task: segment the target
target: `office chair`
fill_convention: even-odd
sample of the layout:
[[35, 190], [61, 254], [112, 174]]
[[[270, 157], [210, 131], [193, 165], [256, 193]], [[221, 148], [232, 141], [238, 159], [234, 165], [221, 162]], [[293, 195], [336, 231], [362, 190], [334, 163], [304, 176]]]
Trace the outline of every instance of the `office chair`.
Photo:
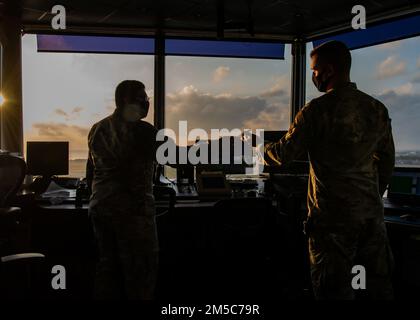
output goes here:
[[214, 206], [214, 211], [208, 239], [210, 250], [209, 257], [211, 257], [209, 263], [212, 274], [208, 276], [211, 280], [211, 287], [216, 286], [215, 291], [219, 286], [220, 291], [228, 296], [232, 294], [243, 296], [261, 296], [266, 290], [268, 282], [273, 282], [270, 276], [272, 275], [270, 261], [273, 249], [275, 216], [269, 199], [261, 198], [245, 198], [241, 199], [227, 199], [218, 201]]
[[38, 264], [44, 260], [45, 256], [39, 253], [16, 253], [13, 240], [16, 236], [21, 214], [21, 209], [17, 207], [12, 207], [8, 206], [12, 197], [15, 196], [22, 184], [26, 173], [26, 165], [23, 159], [6, 154], [0, 154], [0, 295], [9, 298], [16, 297], [20, 298], [27, 297], [33, 290], [31, 278], [33, 274], [33, 266]]
[[4, 208], [6, 204], [10, 201], [11, 197], [14, 196], [21, 186], [23, 182], [26, 172], [26, 163], [21, 159], [17, 157], [12, 156], [8, 154], [0, 154], [0, 182], [1, 180], [0, 189], [0, 208]]

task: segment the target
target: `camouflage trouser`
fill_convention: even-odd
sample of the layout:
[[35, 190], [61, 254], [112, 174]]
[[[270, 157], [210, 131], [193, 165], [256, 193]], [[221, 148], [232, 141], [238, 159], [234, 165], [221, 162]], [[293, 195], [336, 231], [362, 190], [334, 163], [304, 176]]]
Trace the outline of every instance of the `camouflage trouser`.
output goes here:
[[158, 266], [158, 244], [156, 231], [155, 216], [127, 215], [127, 209], [122, 207], [114, 208], [99, 206], [89, 210], [93, 225], [99, 256], [96, 270], [95, 285], [95, 299], [121, 299], [152, 300], [154, 296]]
[[365, 295], [371, 299], [393, 299], [393, 293], [391, 279], [393, 264], [393, 257], [389, 244], [385, 225], [383, 219], [368, 219], [363, 221], [344, 224], [337, 224], [333, 227], [318, 226], [312, 223], [310, 230], [306, 232], [309, 237], [309, 251], [311, 270], [311, 275], [315, 299], [334, 299], [347, 300], [355, 298], [355, 294], [358, 290], [354, 290], [352, 286], [352, 279], [357, 274], [352, 274], [352, 266], [359, 265], [364, 266], [366, 273], [366, 290], [360, 290]]

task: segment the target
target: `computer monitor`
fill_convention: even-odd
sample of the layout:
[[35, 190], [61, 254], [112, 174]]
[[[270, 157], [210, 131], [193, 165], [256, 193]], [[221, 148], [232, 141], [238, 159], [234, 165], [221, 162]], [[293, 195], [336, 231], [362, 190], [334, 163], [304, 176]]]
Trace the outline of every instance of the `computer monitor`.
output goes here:
[[420, 168], [395, 167], [388, 189], [388, 198], [395, 200], [403, 200], [403, 201], [420, 203]]
[[[199, 170], [212, 171], [221, 171], [226, 174], [246, 174], [246, 168], [251, 166], [246, 163], [243, 157], [243, 142], [240, 136], [226, 136], [220, 138], [216, 140], [209, 140], [205, 141], [207, 144], [207, 164], [200, 164], [196, 166], [202, 168]], [[240, 152], [239, 154], [235, 154], [235, 145], [241, 145]], [[216, 160], [212, 152], [214, 149], [218, 150], [217, 153]], [[223, 158], [228, 156], [228, 163], [223, 163]], [[223, 154], [225, 151], [227, 145], [229, 154]]]
[[177, 183], [180, 184], [193, 184], [195, 179], [195, 170], [194, 166], [189, 164], [184, 164], [186, 165], [177, 165], [176, 168], [176, 173]]
[[203, 171], [197, 171], [197, 191], [200, 196], [222, 195], [231, 196], [231, 188], [229, 184], [226, 179], [225, 173], [221, 171], [209, 171], [211, 172]]
[[28, 170], [28, 174], [49, 177], [56, 175], [68, 175], [69, 171], [69, 142], [38, 142], [28, 141], [27, 144], [27, 158], [26, 156]]

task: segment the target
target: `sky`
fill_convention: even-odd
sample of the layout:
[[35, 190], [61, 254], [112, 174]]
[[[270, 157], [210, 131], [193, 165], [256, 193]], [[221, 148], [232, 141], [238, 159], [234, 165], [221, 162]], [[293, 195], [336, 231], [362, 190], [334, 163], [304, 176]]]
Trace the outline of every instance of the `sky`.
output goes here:
[[[154, 57], [141, 55], [60, 53], [37, 52], [35, 35], [26, 35], [22, 37], [23, 59], [23, 93], [24, 133], [25, 141], [43, 140], [70, 140], [70, 159], [87, 158], [87, 135], [91, 126], [96, 122], [112, 113], [115, 107], [114, 98], [114, 90], [118, 83], [126, 79], [135, 79], [144, 82], [149, 95], [153, 101]], [[286, 60], [276, 60], [220, 58], [190, 57], [168, 57], [166, 63], [166, 127], [177, 131], [179, 120], [188, 120], [188, 129], [199, 128], [208, 129], [261, 128], [274, 130], [288, 128], [290, 116], [289, 106], [290, 98], [290, 48], [286, 48]], [[152, 112], [146, 120], [152, 122]]]
[[[26, 35], [22, 37], [23, 59], [23, 103], [25, 140], [70, 141], [70, 157], [85, 159], [87, 154], [87, 134], [94, 123], [112, 113], [115, 107], [114, 91], [117, 84], [126, 79], [136, 79], [145, 83], [149, 97], [153, 97], [154, 56], [103, 54], [37, 53], [35, 35]], [[290, 46], [286, 45], [285, 60], [190, 57], [166, 57], [166, 127], [177, 130], [179, 120], [188, 120], [188, 128], [218, 129], [227, 128], [281, 130], [288, 129], [290, 120], [290, 93], [291, 67]], [[352, 51], [353, 63], [351, 76], [361, 90], [376, 97], [388, 107], [392, 121], [397, 150], [420, 150], [420, 89], [420, 37]], [[309, 52], [313, 45], [308, 43], [307, 101], [319, 95], [312, 84], [309, 66]], [[152, 111], [146, 120], [152, 123], [153, 115]]]
[[179, 120], [188, 120], [188, 128], [202, 128], [206, 130], [227, 128], [280, 130], [288, 128], [290, 119], [290, 70], [291, 66], [289, 50], [286, 50], [287, 59], [282, 60], [241, 59], [225, 58], [189, 57], [167, 57], [166, 86], [167, 90], [166, 103], [166, 127], [177, 130]]

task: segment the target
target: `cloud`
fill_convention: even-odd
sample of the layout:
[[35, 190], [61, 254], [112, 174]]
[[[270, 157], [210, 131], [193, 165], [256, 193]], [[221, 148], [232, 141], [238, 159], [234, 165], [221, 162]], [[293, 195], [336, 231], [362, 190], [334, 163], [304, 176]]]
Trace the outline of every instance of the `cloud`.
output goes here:
[[412, 83], [408, 83], [404, 84], [395, 88], [395, 92], [400, 95], [404, 95], [411, 94], [413, 91], [413, 87]]
[[375, 97], [385, 104], [389, 111], [390, 117], [392, 120], [392, 127], [396, 149], [400, 151], [420, 150], [420, 142], [418, 138], [420, 135], [420, 126], [417, 124], [420, 123], [420, 95], [412, 92], [410, 93], [398, 93], [394, 90], [387, 90], [387, 91]]
[[390, 56], [380, 63], [378, 67], [376, 75], [378, 79], [384, 79], [400, 75], [404, 73], [406, 69], [406, 62], [402, 61], [397, 61], [397, 60], [396, 56]]
[[420, 68], [420, 56], [417, 60], [417, 67]]
[[382, 94], [386, 94], [392, 92], [398, 95], [404, 95], [411, 94], [413, 91], [413, 87], [412, 83], [409, 82], [407, 83], [391, 89], [385, 89], [382, 93]]
[[418, 73], [416, 73], [412, 80], [413, 83], [420, 83], [420, 72]]
[[271, 88], [261, 93], [261, 97], [268, 98], [270, 98], [282, 96], [288, 96], [290, 91], [290, 79], [288, 76], [284, 75], [276, 79], [275, 83], [273, 84]]
[[67, 112], [60, 108], [58, 108], [54, 110], [54, 114], [64, 118], [67, 121], [74, 120], [80, 117], [80, 113], [85, 109], [82, 107], [76, 107], [71, 110], [73, 111]]
[[64, 110], [60, 109], [55, 109], [54, 112], [56, 115], [67, 117], [68, 115]]
[[246, 128], [253, 129], [277, 130], [282, 129], [288, 129], [290, 120], [290, 112], [289, 108], [287, 104], [269, 104], [265, 109], [261, 111], [255, 119], [251, 119], [244, 122]]
[[25, 136], [27, 141], [69, 141], [70, 145], [70, 158], [86, 158], [88, 150], [87, 142], [87, 138], [90, 128], [86, 126], [70, 125], [65, 123], [55, 122], [49, 122], [47, 123], [34, 123], [29, 131]]
[[230, 68], [225, 66], [219, 66], [213, 73], [213, 81], [214, 83], [218, 83], [222, 81], [228, 76], [230, 72]]
[[188, 120], [188, 129], [197, 128], [201, 128], [207, 131], [211, 129], [220, 129], [224, 128], [231, 129], [235, 128], [244, 129], [269, 129], [273, 130], [287, 128], [289, 125], [289, 104], [279, 103], [275, 104], [260, 96], [249, 96], [241, 97], [228, 94], [218, 95], [214, 95], [202, 92], [191, 85], [176, 92], [167, 95], [167, 127], [178, 131], [178, 121], [183, 120]]

